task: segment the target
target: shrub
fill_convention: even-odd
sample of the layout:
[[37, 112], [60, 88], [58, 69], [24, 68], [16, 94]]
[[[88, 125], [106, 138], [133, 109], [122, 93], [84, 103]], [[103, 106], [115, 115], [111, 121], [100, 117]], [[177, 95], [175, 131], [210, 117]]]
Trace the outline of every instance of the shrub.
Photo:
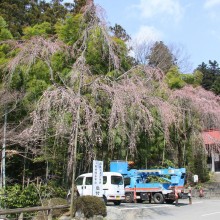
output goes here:
[[[48, 200], [44, 200], [42, 205], [45, 206], [54, 206], [63, 205], [67, 205], [67, 203], [66, 199], [60, 198], [52, 198]], [[67, 212], [70, 209], [66, 208], [68, 209], [54, 209], [52, 212], [52, 216], [54, 217], [58, 217], [62, 215], [62, 214]]]
[[93, 196], [81, 196], [83, 197], [79, 197], [76, 201], [76, 211], [79, 211], [84, 214], [85, 217], [88, 218], [92, 217], [95, 215], [100, 215], [104, 217], [107, 215], [106, 207], [104, 202], [101, 198]]
[[0, 204], [6, 208], [12, 209], [15, 208], [32, 207], [41, 205], [41, 201], [45, 199], [49, 199], [58, 197], [62, 197], [65, 198], [66, 194], [65, 190], [52, 184], [48, 183], [48, 184], [38, 186], [34, 184], [29, 185], [22, 189], [22, 185], [16, 184], [12, 186], [7, 186], [5, 190], [2, 190], [1, 194], [5, 195], [7, 196], [1, 196], [0, 199]]
[[39, 197], [36, 190], [35, 186], [32, 184], [31, 184], [27, 187], [23, 189], [21, 185], [15, 184], [15, 185], [7, 187], [3, 193], [7, 196], [4, 196], [0, 197], [0, 202], [5, 208], [9, 208], [11, 209], [15, 208], [30, 207], [34, 206], [39, 205]]

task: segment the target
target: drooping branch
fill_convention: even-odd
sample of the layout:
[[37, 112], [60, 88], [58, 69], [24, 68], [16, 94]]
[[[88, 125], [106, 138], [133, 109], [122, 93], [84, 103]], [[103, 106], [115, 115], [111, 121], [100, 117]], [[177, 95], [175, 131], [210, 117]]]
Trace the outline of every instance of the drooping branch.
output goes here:
[[[137, 67], [131, 70], [116, 82], [108, 81], [105, 84], [103, 80], [93, 84], [93, 92], [94, 94], [102, 90], [108, 97], [111, 107], [111, 111], [108, 120], [108, 126], [109, 144], [112, 149], [114, 145], [117, 131], [119, 130], [122, 139], [128, 140], [129, 149], [132, 154], [136, 151], [137, 139], [141, 132], [150, 133], [155, 119], [152, 109], [156, 109], [161, 119], [163, 128], [160, 129], [164, 131], [167, 140], [169, 137], [169, 126], [177, 120], [175, 111], [177, 111], [175, 107], [154, 94], [156, 92], [153, 83], [156, 83], [155, 78], [159, 78], [160, 73], [158, 69], [143, 67]], [[165, 88], [162, 81], [157, 81], [159, 89]]]
[[[107, 52], [107, 56], [109, 60], [109, 65], [113, 65], [114, 69], [119, 69], [120, 67], [120, 60], [118, 57], [119, 52], [119, 48], [113, 39], [109, 34], [109, 29], [108, 31], [107, 25], [102, 15], [102, 11], [103, 9], [93, 4], [89, 4], [84, 8], [82, 16], [84, 16], [83, 17], [81, 21], [81, 28], [80, 30], [81, 32], [77, 41], [73, 44], [72, 49], [73, 55], [74, 57], [78, 57], [82, 55], [82, 53], [86, 53], [88, 41], [97, 36], [95, 36], [96, 31], [99, 30], [99, 39], [101, 44], [103, 55], [104, 58]], [[97, 16], [100, 15], [100, 17]]]
[[33, 64], [39, 59], [46, 63], [48, 67], [49, 68], [51, 81], [54, 82], [54, 75], [53, 71], [51, 67], [51, 59], [52, 55], [58, 52], [62, 51], [67, 53], [69, 51], [67, 46], [63, 43], [60, 41], [50, 38], [44, 39], [46, 38], [40, 37], [35, 37], [31, 39], [17, 44], [17, 48], [19, 51], [16, 55], [8, 64], [6, 68], [6, 69], [10, 74], [9, 73], [10, 78], [11, 78], [17, 67], [22, 65], [26, 67], [28, 71]]
[[220, 128], [220, 99], [218, 95], [217, 97], [214, 93], [207, 91], [200, 87], [185, 86], [185, 87], [179, 90], [174, 91], [171, 97], [171, 99], [177, 103], [176, 101], [179, 100], [179, 105], [183, 105], [180, 107], [187, 109], [191, 109], [191, 111], [195, 111], [199, 113], [199, 116], [203, 129], [218, 128]]

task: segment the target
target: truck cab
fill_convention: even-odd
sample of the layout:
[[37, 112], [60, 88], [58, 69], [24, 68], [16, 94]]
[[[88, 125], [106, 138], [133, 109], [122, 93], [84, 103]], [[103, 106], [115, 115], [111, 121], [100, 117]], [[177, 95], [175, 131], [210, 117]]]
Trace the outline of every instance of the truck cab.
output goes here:
[[[124, 180], [123, 176], [119, 173], [115, 172], [103, 172], [103, 186], [102, 184], [103, 189], [101, 191], [100, 195], [95, 196], [102, 197], [105, 203], [107, 204], [107, 202], [112, 202], [116, 205], [120, 205], [121, 202], [125, 199]], [[93, 195], [93, 186], [92, 188], [93, 181], [93, 177], [92, 173], [86, 173], [77, 177], [76, 181], [75, 181], [77, 189], [79, 196], [92, 195]]]

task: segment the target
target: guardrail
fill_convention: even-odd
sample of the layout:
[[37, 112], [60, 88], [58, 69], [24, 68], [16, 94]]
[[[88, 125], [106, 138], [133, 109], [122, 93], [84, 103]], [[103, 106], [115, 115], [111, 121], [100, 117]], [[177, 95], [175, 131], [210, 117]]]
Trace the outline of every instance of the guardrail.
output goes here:
[[[47, 219], [44, 218], [44, 220], [52, 220], [52, 214], [54, 209], [66, 209], [70, 207], [69, 205], [59, 205], [55, 206], [50, 206], [44, 207], [40, 206], [36, 207], [23, 208], [9, 209], [0, 210], [0, 216], [12, 214], [20, 214], [18, 220], [23, 220], [23, 213], [29, 212], [46, 211], [47, 211]], [[0, 219], [1, 220], [1, 216]], [[4, 219], [3, 217], [2, 219]]]

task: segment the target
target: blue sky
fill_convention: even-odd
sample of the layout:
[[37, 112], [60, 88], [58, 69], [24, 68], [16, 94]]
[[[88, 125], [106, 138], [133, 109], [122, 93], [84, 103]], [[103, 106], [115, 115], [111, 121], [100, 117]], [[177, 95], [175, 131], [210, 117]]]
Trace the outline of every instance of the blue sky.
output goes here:
[[203, 62], [208, 63], [209, 60], [216, 60], [220, 65], [220, 0], [94, 0], [95, 4], [100, 6], [105, 10], [106, 20], [110, 25], [114, 26], [115, 23], [120, 24], [133, 39], [138, 39], [138, 41], [152, 41], [161, 40], [167, 45], [173, 44], [177, 47], [184, 48], [185, 53], [189, 55], [189, 59], [192, 64], [191, 68], [192, 70]]

